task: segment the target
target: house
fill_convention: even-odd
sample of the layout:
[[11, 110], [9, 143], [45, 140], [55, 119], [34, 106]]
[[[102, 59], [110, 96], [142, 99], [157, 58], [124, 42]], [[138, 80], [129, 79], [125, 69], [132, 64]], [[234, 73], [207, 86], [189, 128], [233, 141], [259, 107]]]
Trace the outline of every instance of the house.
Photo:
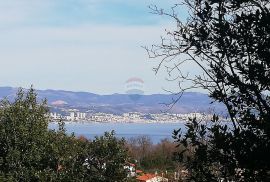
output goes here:
[[154, 174], [145, 174], [136, 178], [139, 182], [168, 182], [168, 179], [160, 176], [158, 176]]
[[132, 177], [136, 176], [136, 165], [131, 163], [127, 163], [124, 167], [124, 169], [126, 169], [128, 173], [128, 177]]

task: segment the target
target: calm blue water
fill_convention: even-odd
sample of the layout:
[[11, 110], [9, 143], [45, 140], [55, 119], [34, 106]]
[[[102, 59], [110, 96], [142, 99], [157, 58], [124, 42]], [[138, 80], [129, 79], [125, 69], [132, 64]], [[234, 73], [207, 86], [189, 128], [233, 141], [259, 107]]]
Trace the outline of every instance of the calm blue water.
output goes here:
[[[67, 133], [72, 133], [73, 131], [76, 136], [80, 136], [82, 135], [86, 137], [87, 138], [92, 139], [96, 136], [99, 136], [104, 134], [104, 132], [108, 131], [115, 130], [117, 138], [118, 137], [123, 137], [127, 139], [132, 137], [136, 137], [145, 135], [150, 137], [153, 143], [157, 143], [161, 140], [166, 138], [169, 139], [173, 140], [172, 137], [172, 133], [174, 129], [177, 129], [182, 128], [182, 131], [184, 131], [185, 127], [183, 123], [179, 123], [177, 124], [173, 123], [163, 124], [153, 123], [149, 124], [135, 123], [66, 123], [65, 126]], [[49, 129], [57, 129], [58, 127], [57, 123], [50, 123], [49, 125]]]

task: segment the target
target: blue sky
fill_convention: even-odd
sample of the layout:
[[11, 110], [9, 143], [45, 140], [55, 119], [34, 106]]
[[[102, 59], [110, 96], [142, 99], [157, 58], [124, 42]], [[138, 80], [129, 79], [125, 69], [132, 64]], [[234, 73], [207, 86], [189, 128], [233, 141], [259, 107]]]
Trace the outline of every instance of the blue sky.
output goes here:
[[[131, 77], [141, 77], [145, 82], [145, 94], [162, 93], [164, 88], [172, 90], [177, 90], [177, 83], [169, 83], [164, 79], [166, 76], [165, 72], [161, 72], [156, 76], [151, 69], [158, 64], [157, 60], [149, 60], [145, 50], [140, 46], [149, 45], [160, 42], [160, 36], [165, 34], [164, 30], [175, 27], [174, 22], [167, 18], [151, 14], [148, 6], [154, 4], [165, 9], [169, 9], [176, 1], [172, 0], [54, 0], [0, 0], [0, 62], [1, 66], [0, 79], [0, 86], [29, 87], [32, 83], [36, 89], [60, 89], [78, 91], [86, 91], [103, 94], [120, 93], [125, 92], [125, 81]], [[186, 17], [185, 11], [179, 12], [179, 16]]]

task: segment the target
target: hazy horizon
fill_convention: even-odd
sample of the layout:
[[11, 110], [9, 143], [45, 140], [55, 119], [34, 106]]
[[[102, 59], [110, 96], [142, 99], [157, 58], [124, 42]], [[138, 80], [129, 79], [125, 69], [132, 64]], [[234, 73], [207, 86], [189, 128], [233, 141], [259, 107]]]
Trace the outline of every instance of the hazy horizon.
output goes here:
[[[22, 87], [28, 88], [32, 85], [37, 89], [47, 89], [77, 91], [91, 92], [99, 94], [125, 93], [125, 81], [133, 77], [141, 78], [144, 82], [144, 94], [165, 93], [164, 89], [177, 92], [179, 85], [175, 82], [170, 82], [166, 81], [167, 73], [162, 69], [156, 76], [152, 70], [152, 68], [158, 65], [158, 60], [149, 60], [147, 53], [142, 47], [160, 43], [160, 36], [165, 35], [165, 29], [173, 29], [175, 25], [173, 21], [163, 16], [152, 14], [148, 6], [154, 4], [169, 11], [173, 4], [178, 1], [173, 1], [159, 0], [161, 1], [147, 0], [138, 1], [132, 0], [128, 1], [122, 0], [113, 1], [97, 0], [80, 0], [56, 1], [50, 0], [44, 1], [22, 0], [16, 0], [8, 1], [0, 0], [0, 36], [1, 40], [0, 45], [1, 50], [0, 61], [2, 68], [0, 75], [0, 86]], [[185, 19], [187, 11], [183, 10], [179, 15], [181, 18]], [[198, 70], [192, 68], [195, 74]], [[187, 69], [193, 66], [188, 65]]]
[[[94, 94], [99, 95], [108, 95], [121, 94], [130, 95], [130, 94], [125, 92], [121, 93], [104, 93], [106, 94], [92, 92], [90, 89], [90, 91], [78, 90], [74, 90], [58, 89], [48, 88], [44, 89], [40, 89], [33, 86], [33, 87], [35, 90], [44, 91], [56, 91], [73, 92], [82, 92]], [[172, 95], [173, 93], [168, 92], [164, 91], [163, 93], [144, 93], [141, 95], [152, 95], [159, 94], [168, 95]], [[0, 88], [18, 88], [27, 89], [31, 88], [31, 84], [29, 87], [21, 87], [4, 86], [1, 85]], [[200, 91], [202, 90], [199, 90], [195, 91], [185, 91], [188, 93], [196, 93], [205, 94], [207, 93]]]

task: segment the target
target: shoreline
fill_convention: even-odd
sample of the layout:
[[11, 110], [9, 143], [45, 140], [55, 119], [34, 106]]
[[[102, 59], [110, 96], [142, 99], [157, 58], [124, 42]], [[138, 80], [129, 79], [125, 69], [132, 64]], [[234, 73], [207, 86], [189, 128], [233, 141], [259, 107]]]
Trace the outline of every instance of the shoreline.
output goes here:
[[[106, 122], [90, 121], [62, 121], [66, 124], [184, 124], [188, 122], [189, 121], [163, 121], [147, 122], [136, 121], [124, 122], [125, 121], [121, 122], [122, 121], [116, 122], [112, 122], [110, 121]], [[48, 123], [57, 124], [58, 124], [59, 121], [51, 121]]]
[[[183, 121], [185, 120], [177, 121], [145, 121], [147, 122], [139, 121], [116, 121], [95, 121], [84, 120], [80, 121], [62, 121], [66, 124], [185, 124], [189, 122], [190, 121]], [[57, 121], [49, 121], [49, 123], [55, 124], [59, 124], [57, 123], [61, 120]], [[224, 120], [219, 122], [223, 123], [228, 123], [231, 121]], [[213, 123], [210, 121], [201, 121], [201, 123]]]

